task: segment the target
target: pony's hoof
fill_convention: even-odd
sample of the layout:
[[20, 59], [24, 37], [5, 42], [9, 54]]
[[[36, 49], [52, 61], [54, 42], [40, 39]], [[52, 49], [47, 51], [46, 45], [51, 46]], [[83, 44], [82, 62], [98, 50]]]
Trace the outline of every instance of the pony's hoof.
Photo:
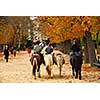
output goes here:
[[75, 74], [72, 75], [75, 76]]
[[41, 78], [41, 76], [39, 72], [36, 74], [38, 74], [38, 78]]
[[33, 79], [36, 80], [36, 77], [33, 76], [31, 77], [33, 81]]
[[82, 77], [79, 77], [79, 80], [82, 80]]
[[53, 79], [53, 76], [52, 76], [49, 78]]
[[72, 75], [71, 78], [75, 78], [76, 77]]
[[75, 75], [75, 79], [78, 79], [77, 75], [76, 77]]
[[41, 78], [41, 76], [38, 76], [38, 78]]

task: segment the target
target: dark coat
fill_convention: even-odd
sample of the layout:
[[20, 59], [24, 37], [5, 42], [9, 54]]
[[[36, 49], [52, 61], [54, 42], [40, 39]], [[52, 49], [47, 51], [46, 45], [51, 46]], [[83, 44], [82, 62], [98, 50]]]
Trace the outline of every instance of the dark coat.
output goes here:
[[80, 51], [80, 47], [78, 45], [74, 44], [73, 44], [71, 48], [71, 51], [75, 52], [79, 52]]
[[9, 55], [9, 50], [7, 49], [4, 50], [5, 59], [7, 59]]
[[45, 51], [46, 51], [47, 54], [51, 54], [53, 52], [53, 48], [49, 46], [48, 46]]

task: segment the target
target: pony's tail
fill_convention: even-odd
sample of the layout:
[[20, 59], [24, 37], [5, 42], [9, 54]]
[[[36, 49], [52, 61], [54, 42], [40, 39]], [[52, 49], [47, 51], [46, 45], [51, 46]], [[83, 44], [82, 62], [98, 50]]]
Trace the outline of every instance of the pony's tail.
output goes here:
[[34, 66], [38, 65], [37, 64], [37, 60], [38, 59], [34, 58], [33, 63]]
[[36, 74], [37, 64], [37, 59], [35, 57], [33, 60], [33, 70], [32, 74], [35, 75]]

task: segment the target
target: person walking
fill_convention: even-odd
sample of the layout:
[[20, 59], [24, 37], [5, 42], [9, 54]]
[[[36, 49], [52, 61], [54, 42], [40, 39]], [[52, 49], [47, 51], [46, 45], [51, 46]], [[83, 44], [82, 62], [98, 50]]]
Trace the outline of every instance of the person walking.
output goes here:
[[14, 47], [13, 54], [15, 58], [16, 56], [16, 47], [14, 45]]
[[13, 45], [10, 50], [11, 54], [12, 56], [13, 54], [13, 49], [14, 51]]
[[9, 54], [9, 50], [7, 44], [5, 47], [4, 53], [4, 57], [6, 61], [7, 62], [8, 62]]

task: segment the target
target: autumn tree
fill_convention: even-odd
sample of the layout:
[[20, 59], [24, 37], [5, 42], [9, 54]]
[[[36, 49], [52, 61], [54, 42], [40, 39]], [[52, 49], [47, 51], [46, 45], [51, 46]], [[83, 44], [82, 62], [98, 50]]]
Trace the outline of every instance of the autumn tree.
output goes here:
[[27, 36], [29, 35], [28, 29], [33, 28], [31, 27], [30, 26], [30, 22], [31, 24], [30, 20], [30, 16], [0, 16], [0, 40], [1, 44], [9, 43], [13, 45], [19, 46], [19, 48], [23, 46], [20, 45], [25, 45]]
[[41, 24], [42, 28], [44, 32], [52, 41], [53, 42], [57, 43], [58, 42], [62, 42], [68, 40], [72, 40], [74, 38], [79, 38], [83, 39], [84, 43], [85, 58], [85, 62], [87, 62], [91, 63], [92, 66], [94, 62], [96, 62], [95, 48], [94, 44], [92, 40], [92, 35], [96, 35], [98, 33], [100, 26], [99, 20], [100, 18], [95, 16], [42, 16], [41, 18], [40, 16]]
[[10, 24], [6, 21], [4, 17], [0, 17], [0, 44], [6, 44], [12, 42], [12, 41], [14, 34], [14, 30], [11, 24]]
[[26, 37], [27, 37], [29, 33], [28, 32], [29, 27], [30, 29], [29, 25], [30, 21], [30, 16], [9, 16], [8, 21], [13, 27], [14, 29], [14, 34], [15, 32], [13, 40], [14, 45], [17, 44], [18, 44], [18, 48], [22, 47], [21, 46], [21, 44], [25, 45], [26, 41]]

